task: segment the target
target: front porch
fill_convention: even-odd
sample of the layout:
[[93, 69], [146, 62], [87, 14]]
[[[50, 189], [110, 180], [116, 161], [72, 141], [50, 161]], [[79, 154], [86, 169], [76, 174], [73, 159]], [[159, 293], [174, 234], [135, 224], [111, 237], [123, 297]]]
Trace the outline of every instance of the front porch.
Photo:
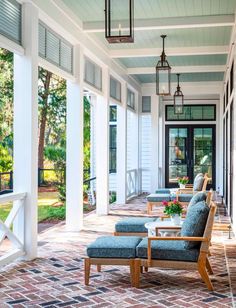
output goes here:
[[0, 307], [7, 307], [120, 307], [223, 307], [231, 307], [235, 304], [236, 290], [236, 275], [235, 266], [236, 258], [235, 249], [236, 239], [228, 239], [227, 227], [230, 219], [225, 215], [224, 206], [219, 202], [212, 242], [210, 259], [214, 273], [212, 280], [215, 288], [215, 292], [209, 292], [199, 277], [199, 273], [192, 271], [182, 271], [150, 269], [148, 273], [142, 274], [140, 289], [130, 287], [129, 269], [125, 267], [107, 266], [102, 268], [102, 272], [98, 273], [95, 266], [92, 269], [90, 286], [84, 286], [83, 267], [83, 257], [85, 253], [87, 244], [91, 242], [100, 235], [112, 234], [115, 222], [125, 216], [144, 216], [146, 206], [143, 196], [129, 202], [125, 205], [112, 205], [110, 213], [107, 217], [97, 217], [96, 213], [91, 213], [84, 217], [84, 230], [80, 232], [67, 232], [64, 222], [39, 234], [38, 258], [34, 261], [15, 263], [8, 266], [0, 274], [1, 287], [0, 296]]

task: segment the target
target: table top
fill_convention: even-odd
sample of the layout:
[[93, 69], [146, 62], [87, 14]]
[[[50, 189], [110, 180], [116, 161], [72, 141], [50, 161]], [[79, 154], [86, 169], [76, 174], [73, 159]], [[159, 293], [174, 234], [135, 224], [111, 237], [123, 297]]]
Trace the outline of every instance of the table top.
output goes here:
[[183, 223], [183, 220], [181, 220], [180, 225], [175, 225], [173, 221], [169, 220], [162, 220], [164, 221], [159, 221], [149, 222], [145, 224], [145, 227], [148, 229], [162, 228], [169, 227], [167, 228], [174, 227], [172, 228], [177, 227], [181, 228], [181, 227]]

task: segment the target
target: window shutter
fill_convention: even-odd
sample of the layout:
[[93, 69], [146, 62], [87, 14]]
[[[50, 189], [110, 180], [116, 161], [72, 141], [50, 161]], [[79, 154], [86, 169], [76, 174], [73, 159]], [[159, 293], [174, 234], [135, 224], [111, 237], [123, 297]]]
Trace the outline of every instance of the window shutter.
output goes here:
[[84, 81], [99, 90], [102, 90], [102, 69], [88, 58], [85, 58], [85, 64], [84, 77]]
[[128, 89], [127, 92], [127, 106], [134, 110], [135, 110], [135, 95], [133, 91], [132, 93], [132, 91]]
[[1, 34], [11, 40], [21, 45], [21, 32], [22, 24], [21, 19], [22, 17], [21, 6], [17, 1], [13, 0], [1, 0], [0, 3], [0, 34]]
[[149, 96], [143, 96], [142, 99], [142, 112], [145, 113], [150, 113], [151, 111], [151, 97]]
[[110, 97], [111, 97], [119, 101], [121, 101], [121, 83], [117, 80], [112, 77], [110, 77]]
[[63, 70], [68, 72], [72, 74], [73, 72], [73, 46], [68, 42], [63, 39], [58, 35], [50, 29], [43, 24], [41, 22], [39, 25], [39, 56], [45, 59], [49, 62], [52, 63], [57, 66]]

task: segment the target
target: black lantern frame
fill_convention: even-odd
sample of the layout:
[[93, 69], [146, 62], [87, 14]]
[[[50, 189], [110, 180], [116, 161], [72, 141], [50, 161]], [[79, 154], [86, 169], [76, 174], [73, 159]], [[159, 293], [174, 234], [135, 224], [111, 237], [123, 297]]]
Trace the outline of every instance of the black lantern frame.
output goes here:
[[179, 78], [180, 74], [176, 74], [177, 76], [177, 82], [178, 82], [176, 90], [174, 94], [174, 113], [177, 114], [183, 114], [184, 110], [184, 96], [179, 85]]
[[[111, 43], [133, 43], [134, 41], [134, 0], [127, 0], [129, 8], [128, 32], [127, 34], [122, 34], [121, 24], [120, 21], [116, 21], [117, 27], [117, 29], [112, 30], [112, 20], [111, 1], [113, 0], [105, 0], [105, 36], [108, 42]], [[116, 35], [112, 35], [112, 32], [119, 33]]]
[[[166, 56], [164, 48], [165, 48], [165, 38], [168, 36], [164, 35], [161, 35], [161, 37], [163, 41], [163, 50], [159, 60], [156, 66], [156, 94], [158, 95], [162, 95], [166, 96], [167, 95], [171, 95], [171, 87], [170, 83], [171, 79], [171, 68], [167, 60], [166, 61]], [[164, 75], [166, 80], [162, 81], [161, 78], [164, 77]], [[165, 87], [164, 85], [165, 83]]]

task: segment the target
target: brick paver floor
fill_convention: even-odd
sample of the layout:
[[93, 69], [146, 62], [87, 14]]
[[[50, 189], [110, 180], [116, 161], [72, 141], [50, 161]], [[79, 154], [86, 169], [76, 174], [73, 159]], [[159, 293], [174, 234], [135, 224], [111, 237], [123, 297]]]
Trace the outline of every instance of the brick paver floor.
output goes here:
[[[93, 213], [85, 217], [85, 224], [83, 232], [67, 232], [63, 223], [43, 232], [39, 236], [39, 254], [36, 260], [28, 262], [20, 262], [9, 265], [0, 271], [0, 308], [9, 307], [113, 307], [121, 308], [126, 307], [140, 308], [149, 307], [234, 307], [236, 296], [236, 238], [228, 239], [227, 227], [229, 223], [228, 217], [224, 215], [223, 208], [219, 207], [216, 219], [216, 225], [213, 236], [210, 259], [214, 273], [212, 280], [215, 288], [215, 292], [209, 292], [200, 278], [198, 272], [152, 269], [147, 273], [142, 274], [140, 290], [130, 287], [129, 270], [125, 267], [107, 266], [102, 268], [102, 272], [97, 272], [95, 267], [92, 268], [90, 286], [85, 286], [83, 280], [83, 259], [86, 249], [86, 245], [99, 236], [112, 233], [115, 222], [125, 216], [145, 215], [146, 204], [143, 196], [126, 205], [116, 205], [111, 207], [110, 215], [106, 217], [98, 217]], [[157, 214], [162, 210], [158, 207]]]

